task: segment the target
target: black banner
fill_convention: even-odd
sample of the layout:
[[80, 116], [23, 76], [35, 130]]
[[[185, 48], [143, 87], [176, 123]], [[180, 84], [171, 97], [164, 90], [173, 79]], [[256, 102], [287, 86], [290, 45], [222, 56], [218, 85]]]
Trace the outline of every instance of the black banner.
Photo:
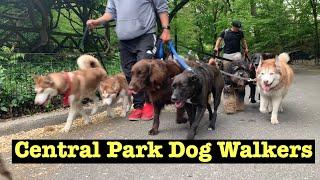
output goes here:
[[182, 140], [12, 140], [12, 162], [15, 163], [315, 163], [315, 140], [198, 140], [194, 141]]

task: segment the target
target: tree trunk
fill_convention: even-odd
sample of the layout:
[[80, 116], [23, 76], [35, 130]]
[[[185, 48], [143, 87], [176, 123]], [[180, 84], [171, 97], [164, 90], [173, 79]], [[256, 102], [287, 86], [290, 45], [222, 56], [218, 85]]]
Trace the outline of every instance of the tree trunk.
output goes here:
[[256, 5], [255, 1], [254, 0], [250, 0], [250, 4], [251, 14], [254, 18], [255, 17], [257, 16]]
[[312, 9], [314, 19], [315, 35], [315, 64], [319, 64], [319, 47], [320, 49], [319, 40], [318, 23], [317, 16], [317, 12], [318, 0], [310, 0], [310, 2]]

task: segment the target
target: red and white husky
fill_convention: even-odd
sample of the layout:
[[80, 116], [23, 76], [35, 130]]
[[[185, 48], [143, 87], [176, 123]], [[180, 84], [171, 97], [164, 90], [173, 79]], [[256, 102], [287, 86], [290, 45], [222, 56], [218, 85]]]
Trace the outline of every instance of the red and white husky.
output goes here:
[[290, 59], [289, 55], [287, 53], [283, 53], [273, 59], [261, 60], [257, 69], [257, 85], [260, 92], [261, 97], [260, 108], [260, 112], [265, 113], [272, 112], [271, 119], [272, 124], [279, 124], [278, 117], [278, 111], [283, 112], [283, 107], [282, 103], [284, 98], [287, 93], [289, 88], [292, 83], [294, 75], [293, 71], [287, 63]]

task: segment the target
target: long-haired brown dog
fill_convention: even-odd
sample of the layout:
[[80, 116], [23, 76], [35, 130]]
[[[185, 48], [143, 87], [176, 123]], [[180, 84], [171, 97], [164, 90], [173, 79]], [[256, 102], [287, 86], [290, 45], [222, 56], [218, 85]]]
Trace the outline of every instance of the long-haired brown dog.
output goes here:
[[[172, 78], [176, 75], [182, 72], [183, 70], [176, 62], [169, 60], [165, 61], [157, 60], [150, 60], [146, 59], [138, 61], [132, 68], [132, 77], [131, 81], [129, 85], [129, 89], [132, 93], [136, 93], [140, 91], [145, 91], [148, 95], [150, 99], [154, 106], [154, 120], [152, 128], [149, 132], [150, 135], [154, 135], [158, 134], [159, 122], [159, 117], [162, 109], [168, 104], [172, 104], [171, 98], [172, 92], [171, 83], [172, 85]], [[184, 113], [184, 109], [178, 109], [177, 112], [177, 118], [176, 116], [177, 123], [184, 123], [188, 121], [183, 117]], [[195, 65], [195, 62], [187, 62], [194, 65]]]

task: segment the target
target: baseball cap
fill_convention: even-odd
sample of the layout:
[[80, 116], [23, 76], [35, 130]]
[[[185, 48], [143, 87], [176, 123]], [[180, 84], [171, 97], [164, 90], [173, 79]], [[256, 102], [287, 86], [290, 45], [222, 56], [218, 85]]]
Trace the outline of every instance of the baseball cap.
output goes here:
[[232, 26], [239, 28], [243, 27], [242, 26], [240, 21], [238, 20], [233, 20], [232, 22]]

